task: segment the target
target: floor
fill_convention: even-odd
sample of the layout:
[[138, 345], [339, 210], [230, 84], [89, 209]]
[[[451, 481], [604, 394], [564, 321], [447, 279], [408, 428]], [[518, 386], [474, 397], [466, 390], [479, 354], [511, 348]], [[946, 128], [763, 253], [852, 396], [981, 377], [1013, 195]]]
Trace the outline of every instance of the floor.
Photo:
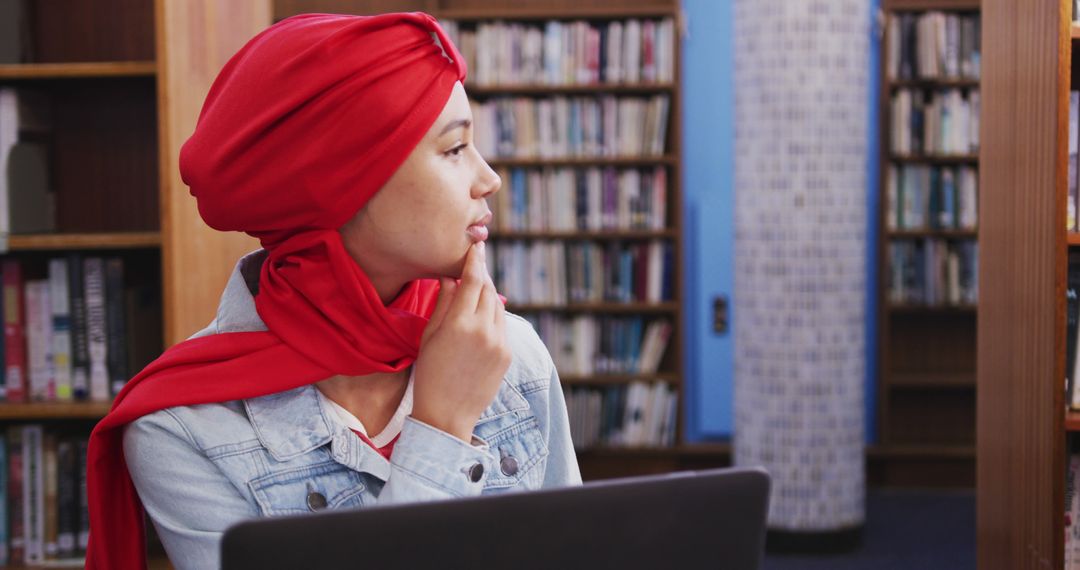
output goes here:
[[822, 556], [766, 554], [763, 570], [843, 570], [862, 569], [885, 570], [932, 570], [936, 569], [975, 570], [975, 496], [973, 491], [958, 491], [870, 490], [867, 499], [867, 516], [861, 548], [847, 554]]

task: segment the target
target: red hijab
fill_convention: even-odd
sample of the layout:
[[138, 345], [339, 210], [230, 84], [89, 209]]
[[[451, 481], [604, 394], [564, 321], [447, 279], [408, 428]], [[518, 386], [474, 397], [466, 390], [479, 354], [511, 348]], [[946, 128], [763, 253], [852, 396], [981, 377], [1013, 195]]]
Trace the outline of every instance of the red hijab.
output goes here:
[[417, 12], [367, 17], [318, 14], [299, 15], [277, 23], [253, 38], [227, 63], [211, 87], [194, 132], [180, 152], [180, 170], [206, 223], [220, 231], [243, 231], [258, 238], [269, 253], [261, 272], [256, 308], [269, 331], [216, 334], [186, 341], [174, 346], [130, 380], [91, 434], [88, 453], [88, 492], [91, 529], [86, 568], [117, 570], [145, 567], [143, 510], [124, 461], [121, 428], [139, 417], [169, 407], [245, 399], [292, 389], [339, 374], [356, 375], [403, 370], [417, 358], [421, 336], [435, 305], [439, 282], [423, 279], [412, 282], [386, 307], [370, 282], [346, 251], [337, 230], [371, 198], [406, 158], [440, 114], [456, 81], [465, 81], [464, 61], [432, 16]]

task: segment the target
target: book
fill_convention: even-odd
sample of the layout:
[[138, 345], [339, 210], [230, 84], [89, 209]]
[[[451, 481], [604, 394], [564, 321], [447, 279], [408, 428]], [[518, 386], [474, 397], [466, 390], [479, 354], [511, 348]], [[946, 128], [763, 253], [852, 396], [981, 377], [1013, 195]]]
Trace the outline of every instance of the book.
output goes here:
[[25, 535], [24, 563], [28, 565], [41, 563], [44, 559], [44, 518], [43, 427], [39, 424], [23, 425], [23, 464], [22, 484], [23, 504], [23, 520]]
[[90, 525], [89, 518], [87, 483], [87, 454], [88, 438], [77, 438], [76, 443], [76, 451], [78, 484], [77, 489], [78, 495], [77, 548], [84, 552], [88, 546]]
[[77, 495], [78, 473], [77, 449], [74, 441], [70, 438], [65, 437], [58, 440], [56, 453], [57, 460], [57, 555], [61, 558], [69, 558], [75, 555], [78, 513], [78, 499]]
[[9, 472], [7, 439], [6, 434], [0, 434], [0, 566], [7, 566], [10, 562], [9, 540], [10, 536], [9, 508], [8, 506], [10, 498], [8, 480]]
[[0, 0], [0, 64], [15, 64], [27, 62], [31, 54], [31, 38], [27, 30], [31, 29], [29, 21], [29, 7], [26, 0]]
[[9, 150], [7, 178], [8, 230], [11, 234], [50, 233], [55, 231], [56, 208], [54, 191], [50, 179], [48, 146], [42, 142], [19, 141]]
[[1078, 167], [1077, 163], [1078, 147], [1078, 137], [1080, 137], [1080, 91], [1073, 89], [1070, 93], [1068, 144], [1068, 183], [1067, 206], [1067, 231], [1077, 231], [1077, 207], [1078, 203], [1077, 186]]
[[9, 543], [9, 562], [14, 563], [20, 563], [25, 560], [26, 552], [26, 538], [24, 484], [23, 426], [16, 425], [7, 427], [6, 435], [8, 456], [7, 501], [9, 526], [8, 531]]
[[79, 253], [72, 252], [67, 255], [68, 285], [69, 299], [71, 318], [71, 372], [73, 396], [79, 400], [87, 400], [90, 396], [90, 387], [89, 383], [90, 363], [85, 292], [84, 265], [83, 257]]
[[105, 261], [106, 307], [107, 365], [109, 377], [109, 393], [113, 396], [119, 393], [128, 380], [128, 356], [127, 351], [129, 339], [126, 330], [127, 326], [123, 260], [113, 256]]
[[55, 399], [56, 394], [51, 357], [52, 345], [52, 325], [51, 321], [52, 307], [49, 296], [49, 280], [26, 280], [24, 287], [26, 318], [26, 334], [29, 396], [32, 401], [50, 401]]
[[105, 277], [104, 260], [99, 257], [84, 258], [84, 287], [87, 321], [87, 338], [89, 358], [89, 398], [94, 401], [105, 401], [109, 399], [109, 382], [107, 364], [107, 343], [105, 293]]
[[1077, 477], [1080, 473], [1080, 457], [1073, 450], [1069, 455], [1066, 462], [1066, 473], [1064, 491], [1064, 511], [1065, 515], [1064, 526], [1064, 570], [1071, 570], [1075, 565], [1073, 554], [1075, 537], [1075, 527], [1080, 523], [1077, 519], [1079, 514], [1076, 507], [1077, 483]]
[[43, 475], [43, 485], [42, 489], [43, 503], [43, 531], [44, 559], [56, 559], [59, 553], [58, 538], [58, 493], [59, 479], [56, 435], [46, 430], [43, 435], [42, 469]]
[[72, 363], [71, 307], [69, 289], [68, 260], [64, 258], [49, 259], [48, 271], [49, 275], [48, 281], [50, 289], [49, 296], [51, 305], [52, 341], [52, 364], [55, 383], [55, 400], [68, 401], [73, 398]]
[[1077, 352], [1080, 347], [1080, 335], [1078, 335], [1078, 324], [1080, 324], [1080, 252], [1070, 252], [1068, 259], [1067, 277], [1065, 293], [1066, 297], [1066, 364], [1065, 368], [1066, 376], [1065, 382], [1066, 400], [1072, 408], [1080, 407], [1080, 389], [1077, 385], [1078, 372], [1077, 365]]

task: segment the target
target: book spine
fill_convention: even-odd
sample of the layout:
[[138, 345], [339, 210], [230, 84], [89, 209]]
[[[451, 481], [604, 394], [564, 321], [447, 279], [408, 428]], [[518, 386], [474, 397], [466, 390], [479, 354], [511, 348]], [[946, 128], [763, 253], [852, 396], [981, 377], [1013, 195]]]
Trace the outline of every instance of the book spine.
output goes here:
[[1078, 497], [1077, 478], [1080, 474], [1080, 454], [1074, 451], [1068, 456], [1065, 484], [1065, 502], [1064, 511], [1066, 516], [1064, 525], [1065, 537], [1064, 560], [1064, 568], [1068, 569], [1077, 567], [1080, 563], [1080, 522], [1078, 518], [1080, 514], [1080, 497]]
[[0, 436], [0, 566], [7, 566], [10, 562], [9, 542], [10, 538], [9, 505], [10, 496], [8, 479], [10, 470], [7, 440], [5, 436]]
[[105, 305], [105, 286], [104, 263], [102, 258], [92, 257], [84, 260], [84, 271], [87, 323], [88, 350], [90, 358], [90, 399], [96, 401], [105, 401], [109, 399], [109, 385], [107, 365], [107, 343]]
[[68, 261], [64, 258], [49, 260], [49, 278], [52, 326], [52, 361], [55, 384], [56, 400], [69, 401], [73, 396], [71, 353], [72, 342], [71, 335], [70, 300], [69, 290]]
[[23, 283], [21, 266], [17, 260], [8, 259], [3, 261], [0, 273], [2, 279], [4, 296], [5, 376], [5, 393], [7, 401], [16, 402], [25, 401], [27, 396], [27, 363], [26, 358]]
[[77, 527], [78, 531], [77, 540], [77, 546], [80, 551], [85, 551], [88, 546], [90, 525], [88, 512], [87, 473], [87, 454], [88, 438], [79, 438], [76, 443], [76, 452], [78, 464], [77, 474], [78, 478], [78, 514]]
[[57, 539], [58, 557], [67, 558], [74, 556], [76, 549], [77, 515], [78, 503], [77, 499], [78, 467], [75, 445], [72, 439], [65, 438], [58, 441], [57, 446], [58, 481], [57, 486]]
[[127, 382], [129, 372], [127, 366], [128, 359], [127, 348], [128, 337], [126, 330], [124, 275], [123, 261], [119, 258], [111, 258], [106, 261], [106, 318], [108, 346], [107, 354], [108, 370], [110, 381], [110, 394], [114, 396], [119, 393]]
[[72, 380], [73, 396], [79, 400], [89, 399], [89, 360], [85, 296], [84, 291], [85, 287], [83, 267], [84, 263], [82, 256], [76, 253], [68, 255], [69, 289], [71, 316], [71, 338]]
[[24, 514], [25, 506], [23, 482], [24, 478], [24, 465], [23, 426], [18, 425], [9, 427], [7, 431], [8, 453], [8, 520], [10, 524], [8, 532], [9, 540], [9, 562], [18, 563], [25, 560], [26, 538], [26, 530]]
[[51, 307], [48, 297], [48, 282], [41, 280], [25, 281], [24, 290], [24, 297], [26, 304], [26, 333], [27, 345], [29, 397], [35, 401], [44, 401], [52, 399], [50, 363], [51, 327], [48, 322], [51, 315]]
[[58, 543], [58, 487], [59, 483], [58, 470], [57, 443], [55, 434], [45, 433], [43, 437], [43, 465], [42, 469], [43, 475], [43, 533], [44, 555], [45, 559], [54, 559], [58, 557], [59, 550]]
[[24, 456], [23, 467], [23, 522], [26, 535], [25, 546], [24, 563], [28, 565], [41, 563], [44, 559], [44, 515], [42, 439], [42, 426], [35, 424], [23, 427], [23, 452]]

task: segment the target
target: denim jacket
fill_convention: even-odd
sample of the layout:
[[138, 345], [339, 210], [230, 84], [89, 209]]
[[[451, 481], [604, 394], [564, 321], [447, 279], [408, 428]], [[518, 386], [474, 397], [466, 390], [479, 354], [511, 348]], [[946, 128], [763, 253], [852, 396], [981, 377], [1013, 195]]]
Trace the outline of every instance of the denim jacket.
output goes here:
[[[237, 522], [256, 517], [305, 513], [323, 509], [361, 508], [377, 504], [404, 503], [581, 484], [581, 478], [570, 436], [565, 400], [550, 355], [527, 321], [509, 313], [505, 323], [513, 358], [497, 394], [474, 428], [474, 438], [484, 445], [472, 445], [413, 418], [407, 418], [389, 461], [330, 416], [331, 411], [323, 408], [312, 385], [248, 400], [170, 408], [139, 418], [124, 430], [124, 453], [129, 472], [145, 508], [175, 568], [218, 568], [220, 543], [224, 530]], [[215, 320], [195, 337], [227, 332], [267, 330], [255, 310], [253, 291], [257, 291], [259, 270], [267, 252], [260, 250], [241, 258], [226, 287]]]

